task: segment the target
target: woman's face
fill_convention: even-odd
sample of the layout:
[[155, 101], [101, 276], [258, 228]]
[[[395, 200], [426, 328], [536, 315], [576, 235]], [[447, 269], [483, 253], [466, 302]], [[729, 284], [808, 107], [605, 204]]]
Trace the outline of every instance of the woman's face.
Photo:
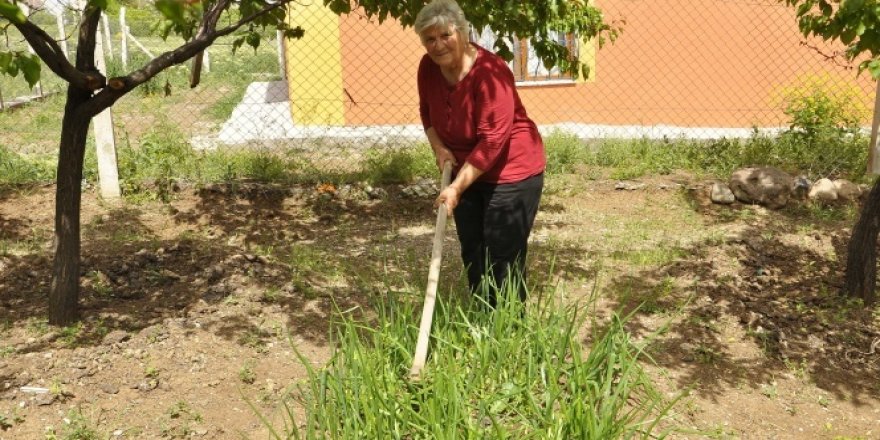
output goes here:
[[459, 33], [455, 30], [453, 25], [449, 25], [448, 27], [434, 26], [424, 29], [421, 34], [421, 41], [431, 59], [438, 65], [445, 68], [451, 68], [460, 64], [464, 53], [464, 45]]

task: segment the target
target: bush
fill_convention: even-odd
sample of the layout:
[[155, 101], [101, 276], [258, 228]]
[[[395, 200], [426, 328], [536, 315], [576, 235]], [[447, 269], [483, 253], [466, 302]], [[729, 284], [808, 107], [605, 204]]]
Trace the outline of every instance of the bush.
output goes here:
[[119, 172], [123, 194], [129, 195], [142, 194], [154, 195], [163, 200], [168, 200], [171, 195], [173, 181], [193, 175], [192, 169], [198, 168], [194, 162], [195, 154], [180, 131], [174, 126], [166, 121], [160, 123], [141, 138], [140, 145], [136, 147], [124, 145], [119, 148], [118, 162]]
[[782, 89], [781, 98], [783, 111], [790, 119], [790, 131], [813, 137], [824, 131], [837, 132], [841, 134], [853, 134], [861, 131], [861, 124], [869, 119], [870, 113], [863, 100], [861, 91], [853, 84], [834, 79], [828, 74], [812, 75], [800, 78], [796, 84]]

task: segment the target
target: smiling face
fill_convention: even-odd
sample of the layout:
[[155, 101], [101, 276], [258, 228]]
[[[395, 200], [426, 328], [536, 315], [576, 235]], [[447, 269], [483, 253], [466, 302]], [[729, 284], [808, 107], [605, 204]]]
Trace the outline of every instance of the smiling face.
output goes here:
[[465, 49], [465, 43], [461, 37], [460, 33], [456, 31], [453, 25], [447, 26], [434, 26], [424, 29], [420, 35], [422, 43], [431, 59], [442, 68], [451, 69], [461, 65]]

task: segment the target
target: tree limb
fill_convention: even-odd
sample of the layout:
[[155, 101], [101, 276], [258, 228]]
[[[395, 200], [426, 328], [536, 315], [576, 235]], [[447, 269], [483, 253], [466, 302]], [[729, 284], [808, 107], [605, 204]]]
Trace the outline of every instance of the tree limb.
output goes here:
[[285, 6], [294, 1], [292, 0], [284, 0], [271, 5], [247, 17], [242, 18], [237, 22], [225, 28], [223, 28], [214, 32], [215, 36], [214, 38], [227, 35], [238, 29], [242, 26], [253, 21], [258, 18], [280, 7]]
[[69, 83], [77, 87], [90, 90], [96, 89], [87, 86], [94, 81], [89, 76], [78, 70], [68, 61], [63, 51], [56, 41], [41, 28], [28, 20], [21, 24], [14, 24], [35, 52], [51, 71]]
[[201, 35], [211, 29], [215, 29], [220, 18], [224, 10], [225, 10], [231, 5], [231, 0], [221, 0], [212, 5], [211, 9], [206, 12], [203, 17], [202, 23], [196, 35]]
[[96, 71], [95, 60], [96, 34], [102, 11], [98, 8], [93, 6], [86, 6], [82, 14], [79, 29], [78, 44], [76, 54], [76, 66], [79, 71]]

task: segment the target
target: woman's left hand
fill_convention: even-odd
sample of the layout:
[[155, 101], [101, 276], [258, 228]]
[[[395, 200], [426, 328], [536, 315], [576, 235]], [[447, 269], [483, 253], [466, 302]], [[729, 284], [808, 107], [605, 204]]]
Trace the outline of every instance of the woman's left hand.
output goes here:
[[460, 198], [460, 193], [456, 187], [451, 184], [441, 191], [435, 202], [435, 207], [438, 207], [442, 204], [446, 206], [447, 214], [451, 214], [456, 206], [458, 205]]

